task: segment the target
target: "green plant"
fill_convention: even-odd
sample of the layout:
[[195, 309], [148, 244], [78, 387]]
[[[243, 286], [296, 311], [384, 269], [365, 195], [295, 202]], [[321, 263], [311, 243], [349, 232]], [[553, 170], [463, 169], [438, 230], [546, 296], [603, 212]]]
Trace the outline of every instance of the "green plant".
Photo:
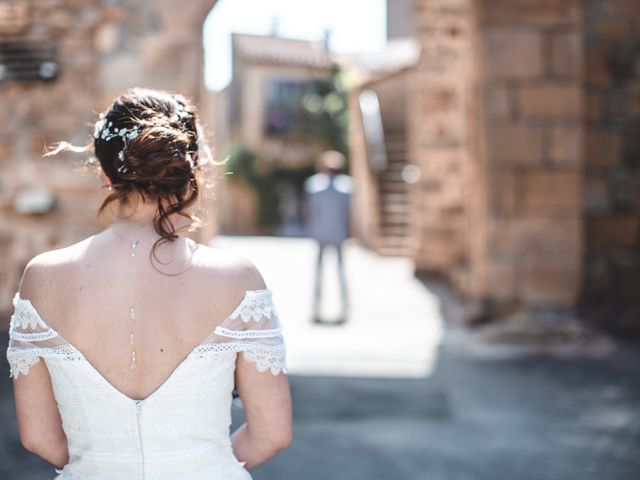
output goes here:
[[232, 146], [229, 151], [229, 160], [225, 165], [225, 173], [233, 173], [224, 177], [229, 181], [241, 181], [256, 192], [257, 202], [257, 221], [259, 226], [269, 228], [279, 226], [282, 220], [280, 210], [281, 197], [279, 193], [281, 185], [293, 185], [298, 195], [302, 193], [304, 180], [315, 172], [314, 163], [308, 163], [298, 167], [290, 167], [275, 165], [271, 165], [264, 172], [260, 172], [256, 167], [259, 158], [258, 153], [245, 143], [239, 143]]

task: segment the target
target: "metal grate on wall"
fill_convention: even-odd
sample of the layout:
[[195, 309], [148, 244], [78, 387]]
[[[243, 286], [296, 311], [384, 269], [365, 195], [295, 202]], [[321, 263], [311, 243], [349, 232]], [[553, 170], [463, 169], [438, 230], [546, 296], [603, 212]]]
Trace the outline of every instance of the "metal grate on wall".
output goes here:
[[0, 83], [12, 82], [52, 81], [57, 78], [60, 72], [60, 65], [57, 58], [56, 45], [52, 43], [38, 42], [0, 41]]

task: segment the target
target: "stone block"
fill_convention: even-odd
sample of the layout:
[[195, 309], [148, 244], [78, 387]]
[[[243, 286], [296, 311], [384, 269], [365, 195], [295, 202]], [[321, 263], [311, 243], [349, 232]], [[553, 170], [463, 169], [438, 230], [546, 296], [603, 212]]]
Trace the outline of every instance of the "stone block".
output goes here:
[[433, 147], [451, 146], [451, 147], [463, 145], [466, 137], [466, 131], [464, 118], [457, 112], [446, 114], [440, 114], [431, 116], [427, 116], [417, 129], [419, 134], [422, 146]]
[[496, 84], [496, 82], [492, 82], [485, 87], [485, 111], [488, 118], [494, 120], [506, 120], [511, 118], [514, 112], [513, 97], [509, 87], [504, 84]]
[[615, 15], [619, 15], [622, 17], [629, 16], [636, 19], [640, 19], [640, 3], [636, 0], [607, 0], [603, 5], [605, 12], [611, 14]]
[[518, 192], [517, 188], [516, 175], [511, 173], [489, 173], [487, 176], [487, 185], [488, 207], [490, 215], [507, 216], [515, 213], [517, 205], [517, 198]]
[[617, 215], [615, 216], [586, 218], [586, 240], [591, 252], [599, 251], [624, 250], [634, 249], [638, 245], [640, 229], [640, 218], [636, 215]]
[[543, 157], [543, 140], [542, 131], [539, 126], [520, 123], [492, 123], [487, 125], [486, 137], [487, 153], [487, 161], [492, 165], [506, 166], [519, 165], [541, 165]]
[[415, 2], [416, 23], [420, 29], [433, 29], [436, 20], [449, 19], [457, 19], [469, 16], [470, 10], [470, 0], [424, 0]]
[[460, 108], [461, 103], [461, 95], [458, 89], [452, 87], [451, 84], [447, 85], [425, 85], [422, 95], [424, 100], [423, 104], [424, 114], [426, 115], [430, 115], [434, 112], [451, 110], [456, 108]]
[[487, 255], [485, 261], [491, 261], [514, 262], [515, 258], [514, 224], [508, 216], [493, 216], [486, 218], [484, 227], [486, 231], [487, 251], [484, 255]]
[[508, 29], [491, 29], [484, 34], [484, 66], [487, 77], [491, 79], [500, 78], [528, 78], [541, 76], [543, 69], [543, 51], [541, 34], [535, 31]]
[[564, 78], [578, 78], [582, 76], [583, 66], [583, 38], [578, 32], [573, 31], [552, 34], [550, 37], [550, 72], [552, 76]]
[[581, 188], [581, 174], [577, 171], [542, 171], [523, 174], [522, 179], [522, 205], [526, 211], [535, 212], [543, 212], [552, 215], [560, 215], [577, 211], [581, 206], [582, 193]]
[[486, 269], [487, 282], [486, 286], [488, 290], [485, 294], [496, 301], [509, 301], [514, 300], [517, 294], [516, 269], [515, 265], [510, 262], [496, 261], [492, 261], [487, 264]]
[[577, 84], [568, 83], [566, 84], [549, 84], [529, 85], [523, 86], [518, 89], [518, 106], [520, 114], [526, 118], [580, 118], [583, 114], [584, 109], [582, 91]]
[[425, 181], [429, 179], [438, 179], [446, 177], [456, 177], [460, 175], [462, 170], [462, 166], [466, 159], [465, 153], [461, 149], [453, 148], [430, 148], [423, 150], [424, 155], [421, 158], [421, 167], [423, 174], [421, 177]]
[[605, 85], [611, 82], [611, 77], [608, 65], [608, 48], [606, 45], [598, 44], [587, 44], [585, 55], [585, 80], [588, 85]]
[[578, 0], [477, 0], [475, 4], [475, 14], [480, 25], [526, 25], [553, 26], [572, 24], [578, 24], [582, 17], [582, 3]]
[[581, 274], [578, 257], [574, 261], [575, 265], [571, 267], [550, 265], [524, 266], [518, 269], [515, 281], [518, 285], [519, 297], [524, 304], [537, 307], [547, 306], [552, 307], [567, 307], [574, 306], [578, 299]]
[[629, 102], [628, 107], [628, 113], [633, 116], [640, 117], [640, 85], [634, 84], [628, 87], [625, 93], [626, 93], [627, 101]]
[[[601, 97], [599, 93], [587, 93], [586, 97], [585, 110], [586, 120], [590, 122], [598, 122], [602, 118]], [[638, 102], [638, 106], [640, 107], [640, 102]]]
[[610, 203], [607, 183], [603, 178], [587, 176], [583, 182], [583, 201], [584, 209], [587, 214], [600, 213], [604, 213], [608, 211], [610, 207]]
[[555, 164], [568, 167], [578, 167], [582, 162], [584, 154], [584, 131], [581, 125], [557, 125], [550, 128], [548, 158]]
[[595, 27], [595, 31], [598, 36], [608, 40], [614, 40], [618, 41], [628, 39], [631, 32], [631, 23], [629, 18], [622, 15], [619, 16], [600, 18]]
[[425, 270], [446, 273], [446, 271], [459, 262], [461, 254], [460, 246], [454, 241], [452, 241], [453, 237], [438, 235], [431, 231], [422, 233], [424, 237], [430, 240], [422, 243], [416, 254], [416, 268], [420, 270]]
[[559, 217], [551, 217], [542, 215], [534, 216], [520, 216], [512, 220], [513, 226], [513, 239], [515, 256], [519, 264], [532, 266], [544, 264], [564, 265], [567, 258], [573, 258], [582, 252], [582, 222], [577, 211], [570, 215]]
[[621, 145], [622, 139], [620, 134], [593, 129], [589, 129], [586, 133], [586, 165], [592, 167], [609, 167], [617, 164], [621, 159]]

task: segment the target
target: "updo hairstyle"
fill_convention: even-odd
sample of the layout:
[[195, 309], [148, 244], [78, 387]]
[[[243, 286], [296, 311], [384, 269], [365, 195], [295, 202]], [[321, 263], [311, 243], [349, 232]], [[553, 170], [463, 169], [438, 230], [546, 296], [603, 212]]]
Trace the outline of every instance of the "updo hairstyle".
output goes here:
[[154, 219], [154, 228], [161, 237], [153, 245], [152, 254], [157, 259], [155, 251], [159, 244], [177, 239], [176, 229], [169, 216], [175, 214], [190, 219], [190, 231], [202, 225], [202, 218], [184, 211], [197, 202], [204, 183], [200, 177], [202, 166], [214, 164], [203, 136], [203, 131], [197, 116], [196, 108], [181, 95], [162, 91], [134, 88], [114, 100], [111, 106], [101, 114], [95, 125], [92, 145], [77, 147], [62, 141], [55, 150], [46, 153], [50, 156], [62, 150], [87, 151], [93, 146], [94, 156], [87, 163], [97, 167], [96, 160], [111, 183], [110, 192], [98, 210], [98, 216], [115, 200], [127, 205], [139, 200], [157, 202], [157, 210]]

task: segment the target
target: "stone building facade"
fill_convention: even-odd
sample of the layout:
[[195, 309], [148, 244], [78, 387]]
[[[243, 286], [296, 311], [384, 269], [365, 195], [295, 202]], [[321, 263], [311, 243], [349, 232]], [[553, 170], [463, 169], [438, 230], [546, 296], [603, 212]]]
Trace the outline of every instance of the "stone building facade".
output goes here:
[[[298, 168], [311, 164], [326, 147], [308, 136], [292, 133], [293, 128], [272, 128], [275, 120], [295, 128], [298, 122], [283, 112], [275, 119], [276, 107], [282, 102], [298, 106], [307, 87], [314, 79], [331, 75], [336, 70], [336, 63], [324, 42], [302, 40], [279, 37], [275, 33], [271, 35], [255, 35], [235, 33], [231, 34], [232, 76], [230, 84], [216, 95], [216, 116], [215, 149], [222, 156], [229, 154], [229, 149], [242, 143], [257, 153], [257, 169], [264, 171], [273, 165]], [[221, 184], [218, 206], [218, 227], [220, 231], [236, 234], [267, 234], [269, 230], [257, 224], [257, 205], [259, 200], [254, 189], [230, 176], [227, 183]], [[288, 201], [281, 202], [290, 204], [297, 201], [294, 189], [289, 187]], [[282, 182], [278, 187], [283, 190], [289, 186]]]
[[[419, 168], [419, 180], [409, 185], [410, 236], [417, 246], [411, 252], [417, 271], [445, 276], [466, 296], [478, 302], [477, 316], [496, 318], [523, 309], [586, 307], [585, 315], [601, 314], [610, 325], [640, 331], [640, 304], [637, 293], [640, 282], [640, 145], [638, 107], [640, 87], [640, 2], [630, 0], [414, 0], [414, 35], [423, 50], [408, 82], [407, 107], [408, 163]], [[355, 172], [368, 171], [361, 158], [356, 155]], [[363, 132], [355, 128], [354, 146]], [[359, 174], [370, 184], [369, 173]]]
[[[416, 270], [445, 276], [466, 296], [479, 302], [481, 315], [498, 317], [516, 309], [567, 308], [584, 305], [586, 313], [605, 315], [608, 323], [640, 330], [640, 303], [637, 298], [640, 270], [640, 3], [636, 0], [413, 0], [411, 34], [422, 49], [414, 67], [380, 81], [366, 80], [381, 92], [397, 92], [394, 77], [402, 84], [405, 104], [392, 113], [405, 115], [403, 179], [410, 178], [405, 212]], [[90, 135], [96, 113], [129, 86], [142, 85], [184, 92], [199, 103], [205, 118], [214, 119], [212, 100], [203, 91], [201, 26], [216, 0], [142, 2], [138, 0], [34, 0], [27, 2], [0, 0], [0, 53], [5, 57], [13, 44], [43, 47], [55, 60], [40, 72], [41, 80], [6, 82], [7, 71], [0, 68], [0, 303], [6, 311], [23, 265], [38, 252], [68, 244], [94, 232], [108, 220], [94, 217], [104, 194], [97, 178], [72, 171], [79, 160], [73, 153], [42, 159], [43, 145], [63, 139], [82, 145]], [[367, 169], [366, 148], [357, 119], [353, 123], [353, 172], [369, 194], [356, 200], [361, 216], [375, 223], [381, 215], [364, 215], [363, 209], [375, 209], [376, 183]], [[359, 235], [377, 235], [380, 229], [363, 228]], [[393, 36], [406, 35], [397, 21]], [[202, 237], [209, 238], [216, 227], [214, 221]]]
[[613, 315], [620, 330], [638, 330], [640, 323], [640, 54], [640, 1], [609, 1], [599, 0], [585, 3], [584, 22], [585, 77], [583, 94], [585, 103], [584, 120], [586, 138], [583, 155], [583, 186], [584, 236], [585, 242], [583, 303], [586, 311], [604, 320]]
[[[90, 140], [97, 114], [109, 105], [113, 98], [132, 86], [161, 88], [184, 93], [197, 102], [205, 119], [209, 116], [210, 100], [204, 92], [202, 76], [202, 24], [216, 0], [142, 2], [135, 0], [33, 0], [29, 2], [0, 0], [0, 217], [0, 311], [8, 310], [22, 270], [27, 261], [42, 251], [68, 245], [94, 233], [107, 224], [108, 217], [97, 218], [96, 213], [107, 192], [100, 188], [101, 179], [82, 168], [82, 156], [71, 152], [43, 159], [44, 146], [64, 139], [82, 146]], [[24, 69], [43, 51], [48, 52], [47, 64], [38, 66], [30, 73]], [[215, 229], [215, 223], [209, 217], [209, 226], [192, 235], [209, 239]]]

